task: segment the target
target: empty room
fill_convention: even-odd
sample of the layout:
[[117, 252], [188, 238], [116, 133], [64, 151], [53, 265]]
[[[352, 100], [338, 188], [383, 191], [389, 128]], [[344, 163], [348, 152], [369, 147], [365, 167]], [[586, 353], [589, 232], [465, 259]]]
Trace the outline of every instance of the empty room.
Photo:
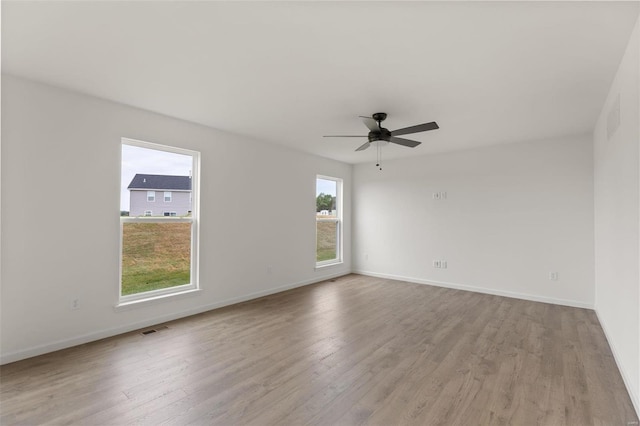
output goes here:
[[3, 1], [1, 5], [0, 425], [187, 425], [638, 425], [640, 412], [640, 3], [636, 1], [406, 1]]

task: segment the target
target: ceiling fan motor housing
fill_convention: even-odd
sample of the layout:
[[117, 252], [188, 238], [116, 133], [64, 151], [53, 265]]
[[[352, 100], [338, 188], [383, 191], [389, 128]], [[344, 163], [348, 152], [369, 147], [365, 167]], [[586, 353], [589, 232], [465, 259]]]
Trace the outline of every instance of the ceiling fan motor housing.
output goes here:
[[369, 142], [372, 142], [381, 140], [389, 142], [391, 137], [391, 133], [388, 129], [384, 128], [380, 128], [380, 131], [374, 132], [369, 132], [368, 137]]

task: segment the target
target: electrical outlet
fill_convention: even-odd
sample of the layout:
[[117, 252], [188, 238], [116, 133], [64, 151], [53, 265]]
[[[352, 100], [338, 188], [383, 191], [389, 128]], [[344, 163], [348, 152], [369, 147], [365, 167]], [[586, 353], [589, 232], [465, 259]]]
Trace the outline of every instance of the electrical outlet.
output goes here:
[[549, 272], [549, 280], [553, 281], [557, 281], [558, 279], [558, 272]]
[[272, 272], [272, 266], [270, 265], [266, 267], [266, 270], [267, 274], [271, 274]]
[[440, 193], [438, 192], [434, 192], [432, 195], [433, 199], [438, 200], [441, 198]]
[[436, 268], [443, 269], [447, 269], [447, 261], [445, 260], [433, 260], [433, 267]]
[[78, 298], [71, 300], [71, 310], [75, 310], [79, 309], [80, 303], [80, 302]]

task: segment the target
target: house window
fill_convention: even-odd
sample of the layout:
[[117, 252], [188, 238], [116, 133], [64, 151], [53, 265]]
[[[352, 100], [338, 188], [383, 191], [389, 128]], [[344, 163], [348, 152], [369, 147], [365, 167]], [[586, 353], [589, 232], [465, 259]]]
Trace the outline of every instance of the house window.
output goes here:
[[342, 179], [324, 176], [317, 176], [316, 183], [316, 266], [321, 266], [342, 263]]
[[172, 200], [172, 192], [168, 191], [165, 191], [164, 194], [164, 202], [171, 202]]
[[[197, 260], [199, 219], [198, 214], [199, 152], [122, 138], [121, 187], [121, 211], [129, 214], [120, 217], [121, 227], [119, 303], [123, 305], [198, 289], [198, 269]], [[146, 202], [155, 201], [156, 192], [162, 192], [165, 200], [173, 201], [175, 191], [177, 208], [154, 215], [152, 211], [144, 208]]]

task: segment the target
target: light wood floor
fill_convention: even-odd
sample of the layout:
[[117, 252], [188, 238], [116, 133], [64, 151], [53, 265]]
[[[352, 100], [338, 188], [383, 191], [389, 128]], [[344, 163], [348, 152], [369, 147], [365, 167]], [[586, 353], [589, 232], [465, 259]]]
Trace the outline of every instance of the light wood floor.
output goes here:
[[131, 333], [11, 364], [1, 367], [1, 424], [147, 424], [353, 425], [362, 423], [384, 425], [472, 425], [499, 424], [524, 425], [628, 425], [638, 421], [601, 328], [593, 311], [353, 275], [320, 283], [165, 324], [167, 328], [148, 335]]

